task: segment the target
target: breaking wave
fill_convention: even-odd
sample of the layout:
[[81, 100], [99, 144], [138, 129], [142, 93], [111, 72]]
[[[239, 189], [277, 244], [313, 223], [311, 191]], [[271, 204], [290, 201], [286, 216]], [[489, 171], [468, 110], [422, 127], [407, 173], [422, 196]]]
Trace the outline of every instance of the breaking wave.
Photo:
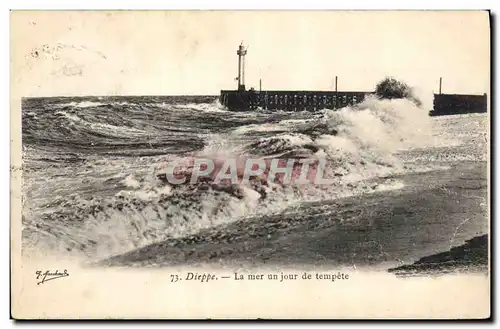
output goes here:
[[[304, 206], [304, 202], [326, 200], [402, 187], [402, 182], [393, 176], [412, 170], [426, 170], [421, 166], [404, 164], [397, 153], [406, 149], [434, 146], [428, 112], [405, 99], [383, 100], [368, 98], [362, 104], [337, 110], [325, 110], [318, 113], [274, 114], [225, 112], [218, 103], [194, 103], [167, 105], [163, 102], [128, 102], [109, 108], [101, 103], [82, 106], [55, 106], [52, 111], [23, 111], [23, 135], [31, 145], [53, 145], [55, 141], [90, 143], [95, 146], [76, 152], [84, 163], [71, 166], [54, 156], [50, 168], [28, 172], [25, 182], [28, 192], [24, 208], [24, 224], [32, 247], [95, 258], [116, 254], [171, 237], [179, 237], [197, 233], [202, 229], [250, 217], [260, 220], [264, 216]], [[172, 185], [162, 179], [167, 165], [173, 158], [185, 160], [186, 170], [191, 170], [194, 158], [209, 158], [222, 163], [228, 158], [291, 159], [326, 159], [327, 166], [323, 175], [331, 184], [286, 185], [276, 181], [232, 185], [201, 182], [194, 184]], [[124, 145], [133, 157], [109, 157], [118, 145]], [[27, 162], [41, 155], [30, 147]], [[144, 148], [163, 151], [144, 157]], [[102, 145], [106, 153], [97, 153], [95, 144]], [[41, 176], [51, 177], [52, 182], [45, 180]], [[81, 154], [91, 152], [91, 156]]]

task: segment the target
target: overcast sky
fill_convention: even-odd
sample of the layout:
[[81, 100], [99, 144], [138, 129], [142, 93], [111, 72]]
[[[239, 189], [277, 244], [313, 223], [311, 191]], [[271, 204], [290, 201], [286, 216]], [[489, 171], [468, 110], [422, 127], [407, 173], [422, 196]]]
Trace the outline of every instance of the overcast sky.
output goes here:
[[11, 74], [14, 95], [25, 96], [92, 95], [135, 95], [218, 94], [220, 89], [236, 89], [237, 63], [236, 48], [242, 40], [249, 45], [246, 70], [246, 86], [258, 88], [259, 78], [263, 79], [263, 89], [331, 90], [335, 74], [339, 77], [339, 90], [364, 91], [373, 90], [376, 83], [386, 76], [394, 76], [425, 91], [438, 91], [439, 76], [443, 77], [443, 93], [483, 93], [489, 91], [489, 21], [487, 12], [340, 12], [330, 11], [302, 12], [298, 11], [278, 12], [131, 12], [61, 12], [16, 12], [11, 15]]

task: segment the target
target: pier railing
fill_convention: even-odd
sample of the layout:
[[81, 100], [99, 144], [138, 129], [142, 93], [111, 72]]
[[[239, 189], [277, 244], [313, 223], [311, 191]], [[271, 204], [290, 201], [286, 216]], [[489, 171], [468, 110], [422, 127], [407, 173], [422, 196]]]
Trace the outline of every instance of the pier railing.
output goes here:
[[[324, 109], [337, 109], [356, 104], [362, 102], [367, 95], [374, 94], [374, 92], [360, 92], [344, 91], [340, 92], [330, 91], [256, 91], [252, 90], [246, 91], [226, 90], [222, 90], [220, 96], [220, 102], [229, 109], [235, 111], [243, 111], [254, 110], [259, 108], [267, 110], [286, 111], [316, 111]], [[443, 94], [434, 94], [433, 109], [429, 114], [432, 115], [444, 115], [470, 113], [482, 113], [487, 112], [487, 95]]]
[[367, 94], [372, 94], [372, 92], [342, 92], [320, 91], [249, 91], [239, 92], [222, 90], [220, 98], [221, 104], [232, 110], [240, 111], [249, 110], [260, 108], [268, 110], [309, 111], [315, 111], [327, 108], [334, 109], [340, 108], [362, 102]]

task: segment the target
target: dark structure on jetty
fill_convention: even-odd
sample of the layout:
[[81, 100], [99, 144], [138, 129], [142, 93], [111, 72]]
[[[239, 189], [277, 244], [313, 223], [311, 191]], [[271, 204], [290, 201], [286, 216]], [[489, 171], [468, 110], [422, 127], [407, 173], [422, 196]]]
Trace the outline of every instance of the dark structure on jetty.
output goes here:
[[[247, 50], [241, 43], [237, 51], [238, 59], [238, 76], [236, 79], [238, 83], [238, 90], [221, 90], [219, 101], [231, 111], [249, 111], [261, 108], [266, 110], [299, 111], [316, 111], [327, 108], [330, 109], [337, 109], [356, 104], [362, 102], [367, 95], [374, 94], [374, 92], [352, 92], [354, 91], [340, 92], [337, 91], [337, 78], [335, 78], [335, 91], [285, 91], [281, 90], [269, 91], [261, 91], [261, 83], [258, 91], [253, 89], [246, 90], [245, 83], [245, 57]], [[443, 115], [487, 112], [487, 103], [486, 94], [482, 95], [463, 95], [441, 94], [441, 84], [442, 80], [440, 80], [440, 93], [434, 95], [434, 108], [429, 115]]]
[[471, 95], [449, 94], [434, 94], [433, 109], [430, 113], [431, 116], [448, 115], [455, 114], [478, 113], [487, 113], [487, 94], [479, 95]]

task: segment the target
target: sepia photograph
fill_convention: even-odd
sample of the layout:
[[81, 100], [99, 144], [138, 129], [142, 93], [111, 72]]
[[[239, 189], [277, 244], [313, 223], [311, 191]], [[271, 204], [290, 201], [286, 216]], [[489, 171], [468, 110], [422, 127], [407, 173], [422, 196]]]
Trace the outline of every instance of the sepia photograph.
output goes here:
[[11, 315], [17, 319], [258, 319], [486, 319], [490, 317], [490, 108], [491, 101], [490, 40], [491, 16], [485, 11], [128, 11], [12, 11], [10, 15], [11, 125]]

